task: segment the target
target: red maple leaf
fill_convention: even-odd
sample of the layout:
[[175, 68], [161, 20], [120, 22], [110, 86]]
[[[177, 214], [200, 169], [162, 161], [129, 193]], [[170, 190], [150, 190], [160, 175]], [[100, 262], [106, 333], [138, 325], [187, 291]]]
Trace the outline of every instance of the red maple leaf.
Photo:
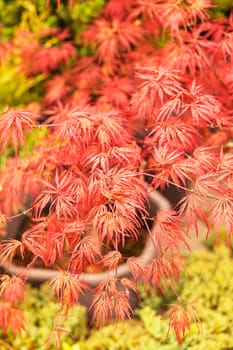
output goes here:
[[27, 111], [14, 109], [6, 109], [1, 113], [0, 124], [0, 133], [1, 153], [6, 147], [6, 146], [13, 143], [14, 151], [17, 156], [18, 151], [18, 147], [19, 143], [24, 144], [25, 138], [25, 132], [31, 130], [33, 126], [35, 117], [33, 114]]
[[73, 306], [75, 302], [78, 302], [79, 297], [80, 293], [83, 294], [85, 290], [86, 290], [90, 289], [88, 285], [80, 279], [78, 275], [71, 274], [67, 272], [61, 270], [59, 274], [58, 274], [51, 280], [50, 284], [52, 288], [52, 291], [56, 294], [59, 301], [62, 307], [64, 307], [66, 312], [67, 313], [72, 306]]
[[122, 257], [121, 253], [118, 251], [114, 251], [116, 250], [112, 251], [111, 251], [104, 255], [102, 259], [101, 260], [101, 264], [103, 264], [103, 266], [108, 268], [109, 269], [116, 269], [119, 264], [120, 261]]
[[0, 247], [1, 248], [0, 251], [1, 264], [8, 263], [10, 264], [13, 258], [16, 253], [16, 251], [19, 251], [21, 255], [22, 259], [23, 258], [24, 248], [22, 242], [14, 239], [10, 239], [3, 242], [3, 243]]
[[136, 282], [136, 284], [139, 280], [144, 281], [146, 277], [147, 266], [145, 265], [143, 261], [142, 261], [138, 258], [131, 256], [133, 257], [131, 257], [127, 259], [127, 263], [132, 274], [134, 279]]
[[58, 218], [65, 217], [72, 217], [77, 215], [77, 210], [75, 204], [77, 204], [76, 199], [72, 194], [70, 190], [73, 185], [73, 175], [69, 172], [65, 172], [60, 174], [56, 171], [54, 179], [54, 184], [43, 180], [40, 181], [44, 185], [44, 189], [41, 192], [39, 196], [37, 197], [33, 206], [35, 213], [37, 217], [41, 216], [43, 210], [44, 210], [48, 204], [50, 213], [55, 211]]
[[156, 293], [158, 288], [164, 293], [165, 290], [164, 287], [170, 287], [174, 290], [174, 286], [175, 280], [180, 278], [180, 270], [185, 268], [185, 262], [183, 258], [179, 255], [175, 254], [176, 253], [164, 252], [160, 257], [152, 259], [152, 261], [147, 265], [145, 280], [147, 284], [149, 280], [150, 281]]
[[108, 20], [103, 18], [95, 21], [92, 27], [90, 27], [87, 31], [82, 34], [87, 39], [91, 41], [95, 41], [97, 44], [97, 48], [96, 55], [100, 63], [101, 62], [106, 62], [111, 65], [115, 64], [117, 59], [119, 59], [121, 55], [121, 51], [126, 52], [131, 51], [133, 46], [137, 46], [135, 45], [143, 39], [143, 33], [142, 29], [133, 22], [128, 19], [120, 20], [122, 19], [115, 18], [112, 20]]
[[165, 313], [170, 316], [169, 317], [169, 328], [168, 333], [171, 329], [175, 333], [178, 344], [181, 345], [186, 331], [190, 329], [190, 321], [188, 313], [181, 305], [177, 305], [175, 304]]
[[25, 328], [26, 327], [26, 323], [22, 310], [19, 309], [11, 306], [11, 304], [7, 302], [0, 302], [0, 326], [3, 331], [3, 333], [7, 333], [7, 331], [11, 329], [16, 337], [16, 333], [21, 333]]
[[191, 32], [185, 31], [179, 33], [179, 40], [172, 40], [164, 47], [162, 56], [164, 64], [170, 67], [175, 68], [179, 70], [183, 73], [188, 73], [191, 77], [196, 78], [199, 72], [203, 78], [205, 74], [206, 70], [211, 71], [211, 54], [215, 53], [216, 47], [216, 43], [208, 38], [209, 33], [203, 36], [203, 30], [200, 26], [196, 28], [193, 28]]
[[208, 9], [213, 6], [211, 0], [187, 0], [185, 4], [178, 0], [170, 0], [172, 1], [165, 2], [161, 4], [160, 18], [164, 33], [168, 28], [172, 37], [179, 37], [180, 33], [180, 28], [184, 28], [187, 32], [189, 26], [195, 26], [199, 20], [203, 21], [209, 18], [209, 14]]
[[0, 278], [0, 295], [2, 298], [4, 302], [8, 303], [8, 302], [14, 305], [15, 305], [20, 302], [24, 302], [24, 283], [23, 279], [17, 276], [13, 276], [11, 277], [7, 275], [2, 275]]
[[125, 282], [124, 286], [124, 290], [120, 289], [121, 282], [117, 278], [111, 277], [107, 277], [106, 279], [102, 280], [95, 290], [95, 293], [91, 307], [94, 309], [92, 322], [95, 323], [96, 327], [102, 324], [102, 325], [111, 320], [114, 316], [117, 321], [121, 320], [122, 322], [125, 318], [129, 318], [132, 314], [132, 310], [129, 301], [127, 292], [129, 287]]
[[154, 237], [159, 247], [161, 252], [172, 251], [176, 250], [179, 251], [181, 244], [185, 246], [189, 249], [189, 245], [186, 241], [186, 237], [185, 233], [182, 229], [181, 224], [181, 219], [180, 214], [173, 210], [160, 210], [156, 215], [155, 223], [151, 232], [153, 239]]
[[167, 120], [160, 122], [155, 123], [152, 128], [151, 132], [148, 136], [145, 141], [146, 144], [156, 145], [157, 144], [159, 148], [169, 144], [169, 148], [174, 149], [186, 151], [193, 151], [197, 146], [200, 142], [202, 138], [201, 135], [195, 127], [190, 123], [186, 122], [180, 118], [170, 116]]
[[101, 246], [99, 241], [93, 237], [88, 237], [88, 236], [79, 240], [77, 244], [74, 248], [70, 259], [70, 268], [71, 273], [80, 274], [86, 270], [88, 266], [96, 264], [99, 259], [100, 259], [101, 255]]
[[126, 17], [130, 13], [131, 9], [135, 2], [135, 0], [118, 0], [117, 2], [114, 0], [109, 0], [106, 4], [104, 8], [103, 12], [105, 16], [113, 19], [114, 18], [122, 19]]
[[134, 90], [133, 80], [126, 77], [119, 77], [115, 76], [113, 77], [104, 79], [103, 84], [100, 88], [98, 93], [102, 94], [98, 100], [98, 105], [104, 104], [108, 105], [108, 104], [114, 108], [123, 108], [127, 106], [129, 99], [132, 94]]
[[193, 302], [190, 302], [185, 305], [184, 303], [176, 304], [172, 304], [168, 311], [162, 316], [164, 317], [169, 316], [169, 326], [168, 333], [172, 330], [175, 334], [178, 344], [181, 345], [184, 337], [186, 333], [186, 331], [190, 330], [191, 323], [193, 322], [199, 325], [201, 321], [200, 320], [196, 311], [193, 305]]
[[138, 118], [142, 119], [146, 118], [146, 119], [150, 116], [154, 116], [161, 106], [166, 102], [168, 98], [175, 97], [179, 92], [183, 90], [182, 84], [183, 82], [183, 77], [180, 71], [173, 69], [169, 69], [165, 67], [161, 66], [154, 66], [150, 67], [148, 66], [146, 67], [142, 67], [137, 70], [136, 76], [139, 80], [140, 85], [137, 91], [133, 96], [131, 100], [131, 105], [132, 111]]
[[146, 21], [151, 20], [155, 20], [155, 19], [159, 20], [161, 16], [161, 12], [162, 8], [161, 0], [135, 0], [135, 3], [133, 8], [130, 14], [130, 18], [136, 19], [137, 18], [141, 18]]

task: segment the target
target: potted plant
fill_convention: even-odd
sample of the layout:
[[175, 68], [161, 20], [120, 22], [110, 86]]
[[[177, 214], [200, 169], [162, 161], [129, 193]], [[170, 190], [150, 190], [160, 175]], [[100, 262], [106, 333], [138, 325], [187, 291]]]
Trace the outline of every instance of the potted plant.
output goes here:
[[[227, 10], [224, 18], [215, 18], [215, 11], [211, 12], [213, 4], [209, 0], [167, 1], [130, 0], [116, 2], [112, 0], [106, 2], [100, 16], [80, 32], [71, 33], [72, 40], [65, 30], [51, 28], [45, 33], [55, 37], [55, 46], [43, 48], [41, 44], [32, 49], [28, 45], [31, 39], [29, 34], [26, 47], [20, 47], [22, 70], [32, 77], [42, 70], [49, 77], [43, 84], [45, 92], [41, 105], [42, 118], [33, 110], [18, 108], [3, 110], [0, 122], [0, 141], [3, 149], [12, 143], [15, 156], [10, 158], [1, 173], [0, 203], [3, 221], [23, 214], [18, 211], [28, 202], [25, 212], [30, 219], [30, 226], [25, 228], [21, 240], [12, 239], [3, 243], [0, 256], [2, 264], [11, 263], [15, 254], [19, 254], [23, 260], [29, 252], [33, 256], [27, 267], [27, 274], [39, 258], [47, 268], [59, 262], [59, 271], [51, 282], [52, 289], [58, 297], [62, 312], [67, 313], [69, 309], [89, 287], [82, 278], [84, 272], [96, 270], [99, 266], [115, 271], [103, 279], [95, 289], [92, 303], [94, 320], [98, 325], [114, 316], [119, 320], [132, 315], [128, 297], [130, 290], [135, 291], [138, 280], [163, 291], [173, 286], [185, 264], [180, 252], [182, 246], [188, 246], [187, 239], [193, 228], [198, 235], [198, 220], [205, 222], [207, 237], [211, 226], [215, 227], [217, 238], [220, 226], [226, 226], [228, 243], [231, 237], [233, 208], [232, 191], [232, 156], [231, 149], [232, 127], [232, 13]], [[160, 204], [152, 230], [148, 225], [148, 219], [153, 221], [147, 210], [147, 194], [158, 188], [162, 192], [171, 186], [187, 191], [176, 210]], [[148, 227], [148, 233], [151, 241], [159, 254], [146, 262], [129, 255], [124, 259], [121, 249], [130, 241], [139, 239], [139, 230], [143, 223]], [[23, 144], [25, 132], [33, 132], [39, 118], [41, 127], [48, 130], [46, 135], [34, 149], [33, 153], [23, 158], [19, 156], [18, 145]], [[178, 328], [173, 326], [180, 342], [185, 329], [189, 326], [188, 308], [183, 304], [176, 308], [177, 316], [182, 315]], [[135, 282], [127, 278], [119, 279], [119, 263], [123, 260], [127, 263]], [[14, 285], [11, 281], [1, 287], [3, 291]], [[57, 56], [53, 53], [59, 53], [59, 65], [51, 59]], [[43, 60], [33, 61], [41, 53]], [[1, 292], [4, 297], [7, 302], [7, 294]]]

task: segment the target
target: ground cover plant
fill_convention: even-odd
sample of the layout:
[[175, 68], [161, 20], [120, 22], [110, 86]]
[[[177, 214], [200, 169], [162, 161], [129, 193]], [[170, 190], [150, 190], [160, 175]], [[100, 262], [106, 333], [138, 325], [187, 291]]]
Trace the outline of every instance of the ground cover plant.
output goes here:
[[[25, 294], [25, 301], [23, 304], [23, 311], [25, 316], [26, 328], [20, 335], [15, 336], [13, 332], [4, 333], [3, 330], [0, 330], [0, 350], [40, 350], [45, 348], [45, 341], [51, 334], [51, 330], [53, 326], [57, 311], [57, 304], [55, 300], [51, 298], [48, 284], [44, 284], [39, 287], [35, 288], [28, 286], [27, 284]], [[61, 340], [68, 345], [70, 345], [84, 338], [87, 334], [87, 320], [86, 309], [84, 306], [74, 305], [70, 313], [70, 317], [65, 320], [60, 321], [59, 325], [67, 330], [67, 333], [63, 333]], [[51, 350], [55, 348], [52, 343], [47, 348]]]
[[[29, 251], [33, 256], [23, 275], [10, 277], [2, 275], [0, 289], [0, 325], [6, 333], [10, 327], [16, 333], [25, 327], [19, 306], [24, 297], [24, 286], [28, 270], [39, 260], [47, 267], [62, 264], [63, 268], [51, 282], [51, 289], [59, 301], [58, 316], [65, 317], [80, 295], [90, 288], [82, 281], [81, 274], [85, 271], [109, 267], [115, 269], [115, 274], [104, 279], [96, 289], [93, 304], [93, 321], [97, 326], [111, 320], [114, 314], [119, 321], [132, 315], [132, 311], [128, 300], [129, 290], [136, 291], [138, 281], [145, 284], [151, 283], [155, 292], [171, 290], [176, 294], [174, 283], [186, 265], [180, 251], [183, 247], [189, 248], [187, 240], [190, 234], [198, 234], [198, 220], [203, 220], [208, 238], [211, 226], [215, 229], [217, 241], [221, 227], [225, 227], [227, 244], [230, 244], [233, 224], [232, 171], [232, 90], [233, 12], [226, 2], [222, 8], [215, 8], [211, 0], [156, 0], [96, 1], [74, 2], [54, 1], [40, 2], [19, 0], [17, 10], [18, 22], [12, 17], [14, 29], [6, 23], [3, 27], [0, 49], [1, 68], [5, 75], [2, 86], [9, 87], [9, 95], [2, 88], [0, 128], [1, 153], [7, 153], [0, 175], [0, 205], [2, 226], [17, 215], [27, 214], [33, 224], [23, 232], [21, 240], [13, 239], [2, 242], [0, 256], [1, 264], [9, 264], [17, 253], [23, 259]], [[147, 226], [151, 242], [158, 248], [159, 254], [146, 265], [131, 256], [122, 256], [119, 247], [126, 244], [128, 237], [138, 241], [142, 224]], [[149, 218], [146, 205], [148, 193], [156, 189], [162, 191], [171, 186], [186, 192], [176, 209], [158, 211], [155, 218]], [[167, 313], [179, 345], [191, 321], [200, 322], [192, 304], [178, 300]], [[135, 281], [117, 277], [118, 265], [122, 260], [127, 262]], [[37, 130], [44, 130], [29, 152], [22, 152], [30, 137]], [[155, 229], [151, 234], [148, 221], [155, 221]], [[65, 329], [56, 326], [57, 335]]]
[[[187, 268], [189, 275], [182, 273], [180, 282], [177, 286], [177, 291], [181, 299], [194, 303], [201, 322], [198, 326], [193, 324], [190, 330], [186, 331], [184, 339], [180, 349], [185, 350], [210, 349], [228, 350], [233, 348], [232, 333], [232, 295], [233, 289], [232, 266], [232, 250], [228, 249], [222, 241], [219, 247], [203, 252], [196, 252], [187, 259]], [[169, 305], [176, 302], [176, 297], [173, 292], [165, 295], [159, 293], [155, 295], [152, 287], [148, 286], [145, 291], [144, 286], [139, 286], [140, 304], [136, 312], [136, 319], [125, 321], [123, 328], [120, 324], [113, 323], [98, 330], [87, 328], [86, 308], [75, 305], [71, 311], [72, 317], [68, 318], [63, 325], [67, 329], [68, 333], [62, 335], [61, 344], [61, 350], [95, 350], [122, 349], [126, 350], [137, 349], [150, 349], [173, 350], [178, 348], [176, 339], [173, 333], [168, 334], [169, 320], [162, 317], [162, 312], [168, 311]], [[11, 331], [7, 334], [0, 333], [0, 349], [38, 350], [43, 348], [44, 339], [49, 335], [53, 320], [56, 315], [57, 307], [55, 300], [50, 299], [49, 287], [47, 283], [38, 289], [27, 286], [25, 303], [23, 305], [26, 321], [30, 326], [22, 334], [15, 337]], [[69, 332], [73, 334], [71, 338]]]
[[[233, 348], [232, 331], [232, 290], [233, 286], [232, 271], [232, 252], [222, 243], [218, 248], [213, 251], [201, 252], [196, 252], [187, 259], [187, 268], [189, 272], [189, 276], [182, 274], [181, 280], [177, 288], [181, 299], [191, 302], [195, 302], [195, 306], [201, 322], [198, 326], [192, 324], [190, 330], [186, 332], [182, 344], [178, 347], [174, 334], [168, 334], [168, 320], [161, 318], [161, 313], [157, 310], [166, 309], [169, 307], [168, 303], [173, 304], [176, 300], [173, 293], [165, 297], [160, 294], [155, 296], [152, 288], [150, 287], [145, 291], [141, 287], [141, 303], [140, 308], [136, 311], [138, 318], [125, 322], [124, 327], [114, 324], [109, 325], [97, 330], [93, 330], [87, 338], [72, 345], [63, 342], [63, 350], [95, 350], [99, 349], [104, 350], [117, 350], [121, 349], [128, 350], [134, 349], [139, 350], [143, 349], [150, 350], [156, 349], [163, 350], [189, 350], [209, 349], [228, 350]], [[195, 296], [193, 292], [195, 289]]]

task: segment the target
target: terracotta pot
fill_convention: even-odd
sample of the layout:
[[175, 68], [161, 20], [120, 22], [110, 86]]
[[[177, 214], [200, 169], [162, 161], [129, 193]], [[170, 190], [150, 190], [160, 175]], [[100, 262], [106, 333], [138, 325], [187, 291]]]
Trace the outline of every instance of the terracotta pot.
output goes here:
[[[26, 273], [28, 281], [35, 285], [50, 280], [57, 274], [56, 270], [45, 268], [31, 268], [27, 270], [25, 267], [19, 266], [13, 263], [9, 264], [5, 263], [3, 267], [10, 275], [22, 275]], [[148, 194], [149, 200], [149, 209], [150, 215], [155, 215], [157, 210], [170, 209], [170, 202], [160, 192], [155, 191]], [[7, 235], [3, 239], [15, 238], [15, 239], [19, 238], [19, 233], [23, 231], [23, 228], [29, 217], [22, 215], [9, 222], [7, 229]], [[100, 273], [84, 273], [79, 277], [91, 287], [96, 287], [99, 283], [101, 281], [108, 276], [115, 276], [115, 270], [111, 270]], [[149, 237], [141, 254], [138, 258], [145, 263], [147, 263], [159, 253], [156, 248], [152, 243]], [[117, 270], [118, 274], [118, 278], [128, 277], [128, 278], [132, 277], [128, 265], [126, 263], [119, 265]], [[84, 295], [80, 295], [80, 303], [90, 306], [92, 298], [92, 292], [88, 292]], [[132, 291], [131, 300], [132, 298], [131, 307], [133, 309], [137, 303], [137, 296]], [[151, 229], [153, 232], [153, 225]], [[89, 314], [90, 318], [91, 314]]]

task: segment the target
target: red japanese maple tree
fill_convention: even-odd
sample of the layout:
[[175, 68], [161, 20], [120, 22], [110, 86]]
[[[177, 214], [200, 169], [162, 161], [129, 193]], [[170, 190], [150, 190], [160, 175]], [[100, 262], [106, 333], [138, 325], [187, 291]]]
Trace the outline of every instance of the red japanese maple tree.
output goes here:
[[[206, 235], [213, 226], [217, 237], [221, 226], [225, 226], [229, 245], [233, 229], [233, 160], [232, 147], [233, 127], [232, 101], [233, 72], [232, 68], [233, 46], [233, 11], [228, 17], [212, 19], [209, 13], [214, 4], [209, 0], [128, 0], [122, 1], [108, 0], [100, 16], [79, 36], [84, 44], [95, 46], [95, 53], [89, 57], [79, 57], [68, 33], [58, 29], [50, 32], [62, 42], [59, 47], [42, 49], [21, 45], [22, 68], [30, 76], [42, 71], [51, 75], [45, 85], [46, 92], [41, 108], [46, 120], [39, 126], [48, 128], [48, 133], [35, 148], [32, 155], [25, 158], [18, 157], [18, 146], [24, 142], [25, 132], [32, 132], [40, 119], [32, 110], [9, 108], [3, 111], [0, 121], [0, 140], [2, 150], [12, 142], [15, 153], [1, 172], [0, 187], [0, 208], [2, 217], [11, 220], [30, 197], [31, 204], [27, 210], [33, 224], [24, 232], [20, 241], [16, 240], [5, 241], [1, 248], [1, 263], [10, 263], [17, 252], [23, 258], [28, 251], [34, 256], [28, 268], [32, 267], [37, 259], [41, 259], [45, 266], [51, 266], [66, 258], [65, 266], [51, 282], [52, 289], [58, 297], [62, 312], [67, 313], [72, 305], [79, 300], [79, 295], [89, 288], [80, 278], [82, 272], [95, 265], [114, 268], [116, 274], [103, 280], [96, 289], [93, 303], [95, 323], [101, 324], [115, 316], [121, 320], [132, 314], [127, 297], [130, 289], [136, 290], [137, 281], [152, 284], [155, 290], [159, 289], [165, 293], [167, 288], [174, 288], [174, 284], [185, 264], [180, 252], [181, 246], [188, 246], [187, 239], [194, 229], [198, 235], [198, 219], [206, 224]], [[117, 275], [117, 266], [123, 258], [119, 248], [130, 237], [138, 239], [140, 228], [148, 217], [146, 206], [147, 194], [155, 188], [161, 191], [170, 186], [175, 186], [177, 191], [186, 190], [178, 208], [157, 213], [153, 235], [148, 231], [154, 244], [159, 247], [160, 254], [147, 265], [139, 264], [132, 255], [126, 259], [136, 282], [126, 279], [120, 280]], [[0, 305], [0, 326], [6, 331], [6, 319], [16, 331], [23, 328], [23, 323], [14, 326], [11, 316], [17, 300], [22, 301], [25, 276], [9, 277], [3, 276], [0, 288], [0, 295], [9, 309], [2, 312], [9, 318], [3, 318]], [[193, 317], [180, 304], [170, 310], [170, 328], [174, 328], [179, 344]], [[13, 301], [11, 291], [14, 284], [19, 287]], [[72, 65], [56, 69], [72, 57]], [[102, 250], [102, 245], [110, 247], [107, 253]], [[52, 60], [58, 50], [57, 61]]]

